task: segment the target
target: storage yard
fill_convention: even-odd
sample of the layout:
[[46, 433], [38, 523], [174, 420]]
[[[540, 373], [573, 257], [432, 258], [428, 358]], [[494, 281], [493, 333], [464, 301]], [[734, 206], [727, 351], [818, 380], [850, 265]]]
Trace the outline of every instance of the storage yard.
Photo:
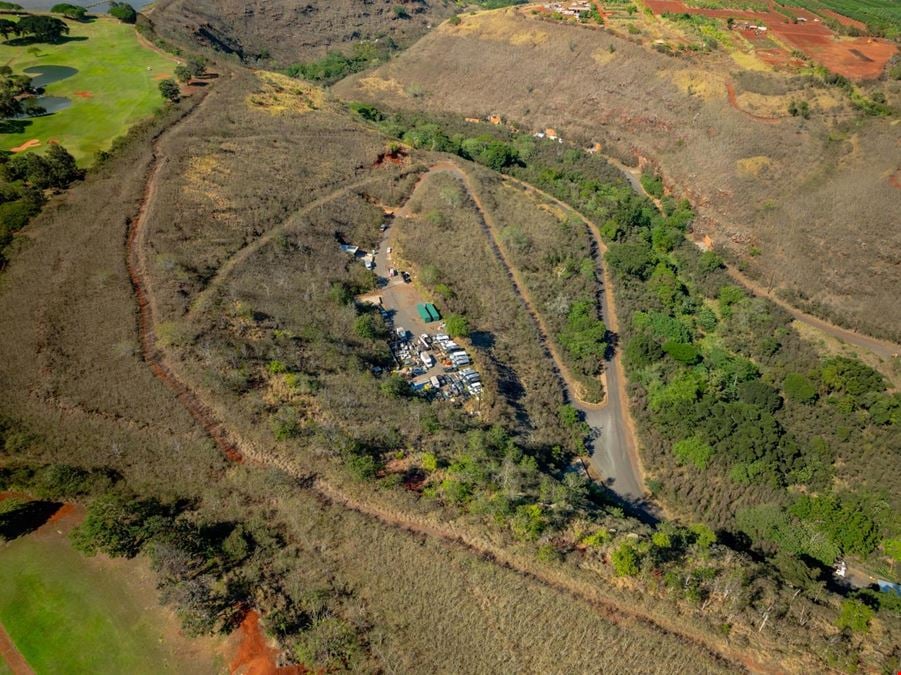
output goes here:
[[341, 244], [342, 249], [357, 258], [378, 276], [379, 289], [358, 299], [379, 306], [382, 317], [390, 331], [390, 348], [395, 360], [397, 371], [409, 381], [413, 391], [420, 395], [459, 403], [481, 395], [483, 387], [480, 373], [476, 370], [471, 353], [448, 335], [439, 310], [433, 303], [423, 301], [412, 281], [412, 275], [393, 266], [389, 226], [387, 222], [383, 227], [383, 242], [379, 248], [365, 255], [354, 246]]

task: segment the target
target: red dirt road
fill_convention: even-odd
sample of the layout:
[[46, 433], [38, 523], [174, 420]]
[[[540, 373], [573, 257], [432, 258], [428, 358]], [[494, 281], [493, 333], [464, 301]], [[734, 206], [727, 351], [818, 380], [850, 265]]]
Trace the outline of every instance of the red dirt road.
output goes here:
[[668, 13], [701, 15], [724, 20], [730, 18], [766, 26], [768, 34], [777, 39], [790, 49], [796, 49], [832, 71], [856, 81], [876, 79], [881, 75], [887, 63], [898, 50], [897, 46], [889, 40], [866, 37], [850, 38], [836, 35], [815, 13], [799, 8], [788, 8], [795, 16], [804, 20], [794, 24], [789, 18], [773, 9], [765, 12], [744, 10], [695, 8], [687, 6], [682, 0], [641, 0], [645, 5], [658, 15]]
[[30, 667], [22, 655], [17, 649], [1, 624], [0, 626], [0, 655], [9, 667], [14, 675], [35, 675], [35, 671]]
[[727, 93], [727, 97], [730, 104], [733, 108], [754, 119], [769, 124], [776, 124], [779, 122], [779, 118], [768, 117], [757, 115], [741, 109], [737, 101], [737, 95], [733, 84], [729, 79], [725, 83]]

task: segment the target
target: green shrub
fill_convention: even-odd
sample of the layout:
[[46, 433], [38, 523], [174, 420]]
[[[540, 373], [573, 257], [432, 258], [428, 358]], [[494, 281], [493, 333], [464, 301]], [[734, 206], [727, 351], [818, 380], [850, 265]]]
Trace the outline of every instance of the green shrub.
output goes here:
[[466, 318], [458, 314], [452, 314], [447, 316], [445, 321], [447, 334], [451, 337], [468, 337], [470, 332], [469, 324]]
[[702, 470], [706, 468], [713, 453], [713, 448], [701, 439], [697, 437], [681, 440], [674, 444], [673, 448], [673, 452], [677, 459], [682, 463], [690, 463], [697, 468]]
[[791, 399], [801, 403], [811, 403], [816, 399], [817, 395], [816, 388], [809, 378], [800, 373], [795, 372], [787, 374], [783, 382], [783, 390], [786, 396]]
[[611, 554], [611, 559], [615, 572], [619, 576], [636, 576], [640, 568], [640, 556], [637, 550], [633, 544], [629, 542], [624, 542]]
[[835, 624], [841, 629], [847, 629], [853, 632], [863, 633], [868, 632], [870, 620], [873, 618], [874, 614], [873, 610], [861, 601], [854, 598], [848, 598], [843, 601], [841, 607], [840, 614]]

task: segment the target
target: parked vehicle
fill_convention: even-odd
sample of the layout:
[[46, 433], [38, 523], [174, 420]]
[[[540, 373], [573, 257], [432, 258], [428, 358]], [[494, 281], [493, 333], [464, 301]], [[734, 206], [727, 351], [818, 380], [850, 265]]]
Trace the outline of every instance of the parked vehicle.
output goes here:
[[435, 362], [433, 356], [429, 353], [425, 351], [421, 351], [419, 355], [421, 361], [426, 368], [431, 368]]
[[395, 331], [397, 337], [403, 340], [407, 338], [407, 333], [406, 329], [400, 326], [398, 326]]

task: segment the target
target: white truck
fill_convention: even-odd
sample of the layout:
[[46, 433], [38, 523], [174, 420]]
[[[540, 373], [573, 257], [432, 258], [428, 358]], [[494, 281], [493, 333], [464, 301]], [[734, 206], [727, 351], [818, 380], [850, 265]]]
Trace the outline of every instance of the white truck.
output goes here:
[[431, 354], [425, 351], [421, 351], [419, 355], [421, 361], [426, 368], [430, 368], [434, 365], [435, 361]]

